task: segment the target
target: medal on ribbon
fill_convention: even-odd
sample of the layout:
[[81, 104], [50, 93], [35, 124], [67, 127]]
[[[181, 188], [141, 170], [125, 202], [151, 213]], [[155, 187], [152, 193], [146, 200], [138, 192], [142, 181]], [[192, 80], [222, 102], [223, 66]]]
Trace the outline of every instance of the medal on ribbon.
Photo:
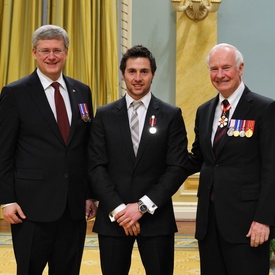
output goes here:
[[150, 126], [149, 131], [151, 134], [155, 134], [157, 131], [156, 126], [155, 128], [156, 123], [156, 119], [155, 115], [152, 115], [149, 121], [149, 123], [151, 127]]
[[222, 128], [227, 125], [228, 121], [228, 118], [225, 116], [223, 114], [219, 120], [219, 121], [218, 125], [221, 127], [219, 128]]
[[234, 137], [238, 137], [240, 134], [240, 130], [241, 120], [235, 120], [235, 125], [234, 129], [235, 127], [234, 134], [233, 132]]
[[245, 132], [246, 137], [248, 138], [252, 137], [253, 133], [254, 133], [255, 121], [256, 120], [247, 120]]
[[240, 137], [245, 137], [246, 133], [245, 130], [246, 120], [242, 120], [241, 123], [242, 121], [241, 126]]
[[91, 122], [91, 118], [89, 114], [88, 107], [87, 109], [87, 104], [85, 103], [82, 103], [78, 104], [78, 105], [81, 117], [84, 122]]
[[245, 120], [235, 119], [231, 119], [230, 124], [229, 131], [228, 129], [227, 134], [229, 136], [240, 137], [244, 137], [251, 138], [254, 132], [255, 122], [254, 120]]
[[229, 128], [227, 132], [228, 137], [229, 136], [233, 136], [234, 132], [234, 130], [235, 120], [233, 119], [231, 119]]
[[218, 125], [221, 129], [222, 128], [228, 124], [228, 118], [226, 116], [226, 112], [231, 108], [229, 103], [225, 108], [224, 105], [222, 109], [223, 111], [223, 112], [220, 118], [219, 117]]

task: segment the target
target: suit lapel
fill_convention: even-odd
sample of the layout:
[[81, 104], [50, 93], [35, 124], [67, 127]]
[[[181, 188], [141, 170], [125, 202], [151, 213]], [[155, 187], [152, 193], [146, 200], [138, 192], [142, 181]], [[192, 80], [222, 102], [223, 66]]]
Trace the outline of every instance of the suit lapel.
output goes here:
[[129, 153], [133, 161], [135, 161], [136, 158], [134, 154], [133, 146], [132, 142], [130, 129], [128, 115], [127, 109], [125, 95], [124, 97], [118, 100], [117, 103], [116, 107], [114, 110], [114, 114], [117, 118], [117, 122], [119, 126], [119, 130], [121, 134], [122, 139], [126, 149]]
[[33, 99], [34, 100], [34, 104], [39, 107], [37, 109], [39, 110], [41, 114], [44, 118], [46, 122], [60, 141], [64, 142], [63, 141], [60, 131], [57, 124], [53, 113], [49, 104], [43, 87], [36, 72], [36, 71], [29, 76], [29, 80], [28, 83], [30, 87], [28, 91]]
[[66, 76], [63, 75], [63, 77], [65, 81], [66, 84], [69, 97], [71, 106], [72, 116], [70, 131], [68, 142], [68, 146], [69, 145], [72, 139], [74, 133], [76, 129], [79, 112], [78, 106], [77, 95], [78, 91], [77, 90]]
[[[249, 112], [251, 107], [252, 107], [250, 103], [250, 97], [248, 88], [246, 87], [239, 101], [233, 114], [231, 119], [243, 119], [245, 118], [247, 113]], [[222, 150], [225, 145], [232, 137], [231, 137], [226, 134], [221, 142], [220, 147], [221, 147], [220, 152], [220, 154]]]
[[125, 147], [131, 156], [132, 159], [135, 164], [135, 166], [142, 155], [143, 154], [151, 135], [149, 131], [150, 126], [149, 121], [150, 117], [153, 115], [157, 116], [159, 112], [159, 104], [157, 99], [152, 95], [152, 96], [146, 115], [145, 121], [141, 138], [139, 145], [139, 149], [138, 150], [137, 155], [135, 158], [132, 142], [128, 116], [126, 102], [125, 97], [121, 98], [123, 99], [118, 100], [117, 105], [115, 111], [119, 125], [122, 138], [124, 141]]
[[151, 134], [149, 130], [150, 128], [151, 127], [149, 122], [151, 117], [154, 115], [157, 117], [158, 117], [159, 111], [159, 103], [156, 97], [152, 94], [151, 100], [149, 105], [148, 108], [145, 119], [143, 130], [141, 137], [140, 144], [139, 142], [139, 147], [136, 159], [136, 163], [139, 160], [144, 152], [152, 134]]
[[235, 119], [243, 119], [250, 110], [252, 106], [250, 102], [251, 102], [252, 98], [251, 99], [250, 94], [248, 88], [246, 87], [241, 97], [234, 113], [233, 114], [232, 118]]
[[[212, 143], [211, 139], [212, 137], [212, 133], [214, 118], [215, 111], [218, 103], [219, 98], [218, 94], [214, 99], [210, 101], [209, 106], [206, 106], [207, 109], [204, 114], [201, 115], [205, 116], [205, 118], [206, 120], [204, 124], [205, 126], [206, 140], [206, 144], [205, 148], [209, 148], [209, 153], [214, 160], [216, 158], [213, 150], [212, 149]], [[202, 135], [201, 133], [200, 135]]]

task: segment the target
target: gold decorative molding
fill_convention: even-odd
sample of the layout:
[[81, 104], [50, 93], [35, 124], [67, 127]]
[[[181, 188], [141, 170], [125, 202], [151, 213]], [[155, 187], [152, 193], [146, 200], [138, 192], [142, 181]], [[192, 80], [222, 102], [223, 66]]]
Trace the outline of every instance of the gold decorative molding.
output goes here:
[[[126, 52], [128, 48], [131, 48], [132, 44], [132, 0], [120, 0], [120, 12], [121, 12], [120, 16], [121, 22], [120, 21], [121, 31], [120, 29], [121, 37], [121, 47], [122, 53]], [[120, 86], [122, 95], [126, 94], [126, 87], [125, 82], [120, 79]]]
[[121, 0], [120, 4], [121, 8], [121, 17], [120, 15], [121, 21], [121, 40], [122, 48], [123, 52], [126, 52], [127, 49], [131, 47], [132, 43], [132, 0]]
[[206, 18], [209, 12], [214, 12], [218, 11], [220, 3], [223, 1], [221, 0], [171, 0], [171, 2], [176, 12], [185, 12], [186, 16], [190, 19], [196, 21], [194, 22], [200, 21]]

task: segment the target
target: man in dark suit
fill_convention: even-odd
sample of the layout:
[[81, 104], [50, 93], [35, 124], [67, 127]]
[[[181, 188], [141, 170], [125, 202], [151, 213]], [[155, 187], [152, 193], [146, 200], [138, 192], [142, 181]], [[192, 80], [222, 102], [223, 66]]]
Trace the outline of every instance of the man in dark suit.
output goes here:
[[[174, 233], [177, 231], [171, 198], [186, 178], [188, 161], [186, 132], [180, 108], [172, 106], [156, 98], [150, 91], [151, 84], [156, 70], [156, 62], [151, 52], [145, 47], [138, 45], [130, 49], [123, 55], [120, 66], [121, 73], [127, 89], [127, 94], [122, 98], [97, 110], [91, 133], [91, 143], [89, 149], [89, 158], [90, 162], [89, 171], [93, 189], [100, 202], [93, 231], [98, 232], [102, 273], [106, 275], [127, 275], [130, 268], [133, 245], [136, 239], [143, 264], [147, 275], [166, 275], [173, 274], [174, 246]], [[134, 134], [135, 122], [139, 127], [138, 133]], [[133, 106], [133, 102], [137, 102], [137, 107]], [[137, 114], [137, 118], [131, 118]]]
[[[82, 83], [71, 78], [64, 76], [62, 72], [68, 52], [69, 38], [65, 30], [60, 27], [52, 25], [46, 25], [37, 29], [33, 35], [33, 55], [37, 62], [37, 69], [30, 75], [6, 86], [2, 90], [0, 101], [0, 201], [4, 218], [11, 226], [14, 250], [17, 264], [17, 274], [24, 275], [37, 275], [42, 273], [47, 263], [49, 267], [49, 274], [56, 275], [77, 275], [79, 272], [84, 244], [86, 229], [85, 212], [89, 219], [94, 216], [96, 208], [90, 199], [89, 187], [87, 183], [87, 148], [92, 115], [92, 105], [90, 88]], [[58, 92], [62, 100], [60, 108], [55, 98]], [[57, 91], [51, 86], [53, 82], [58, 82]], [[65, 111], [60, 114], [62, 105]]]
[[244, 64], [242, 55], [234, 46], [226, 44], [218, 44], [210, 52], [208, 58], [208, 65], [212, 84], [219, 91], [218, 95], [198, 108], [195, 123], [195, 139], [190, 157], [191, 172], [201, 171], [198, 192], [198, 203], [196, 225], [196, 236], [199, 246], [202, 275], [265, 275], [269, 274], [269, 250], [270, 238], [274, 237], [273, 230], [275, 223], [275, 209], [274, 205], [275, 191], [275, 129], [274, 125], [275, 111], [275, 101], [252, 92], [243, 84], [242, 77]]

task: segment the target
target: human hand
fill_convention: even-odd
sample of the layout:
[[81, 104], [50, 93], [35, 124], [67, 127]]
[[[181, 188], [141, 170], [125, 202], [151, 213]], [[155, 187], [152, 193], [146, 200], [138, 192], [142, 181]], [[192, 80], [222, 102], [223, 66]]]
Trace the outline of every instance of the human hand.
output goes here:
[[23, 221], [26, 217], [21, 208], [17, 203], [13, 203], [9, 205], [2, 208], [2, 214], [6, 222], [10, 224], [15, 224], [22, 223]]
[[257, 247], [262, 244], [269, 239], [270, 229], [269, 225], [262, 224], [257, 222], [253, 221], [251, 225], [248, 234], [245, 236], [249, 238], [250, 236], [250, 246], [253, 247]]
[[128, 229], [136, 223], [142, 216], [142, 215], [138, 210], [138, 204], [136, 203], [131, 203], [126, 205], [126, 208], [121, 211], [115, 216], [115, 220], [119, 223], [119, 225], [127, 229]]
[[127, 236], [131, 235], [132, 236], [138, 236], [140, 233], [140, 225], [137, 221], [136, 223], [129, 227], [123, 227], [124, 231]]
[[86, 217], [87, 221], [91, 220], [92, 219], [96, 216], [97, 209], [97, 205], [96, 202], [90, 199], [87, 199], [86, 202]]

